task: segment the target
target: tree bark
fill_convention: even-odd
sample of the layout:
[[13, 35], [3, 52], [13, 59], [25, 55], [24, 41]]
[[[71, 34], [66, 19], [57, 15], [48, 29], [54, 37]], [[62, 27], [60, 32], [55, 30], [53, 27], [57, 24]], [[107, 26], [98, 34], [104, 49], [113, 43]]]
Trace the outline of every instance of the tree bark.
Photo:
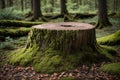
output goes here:
[[112, 25], [111, 24], [108, 19], [107, 10], [106, 0], [98, 0], [98, 11], [99, 9], [98, 16], [98, 21], [97, 26], [98, 28], [102, 28], [108, 26]]

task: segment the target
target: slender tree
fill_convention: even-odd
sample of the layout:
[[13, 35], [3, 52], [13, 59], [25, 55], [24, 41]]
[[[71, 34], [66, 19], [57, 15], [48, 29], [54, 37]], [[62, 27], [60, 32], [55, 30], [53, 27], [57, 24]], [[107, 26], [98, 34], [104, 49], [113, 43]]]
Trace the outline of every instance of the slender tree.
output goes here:
[[3, 9], [7, 6], [5, 4], [5, 0], [1, 0], [1, 8]]
[[52, 12], [53, 12], [55, 5], [55, 0], [51, 0], [50, 2], [52, 6], [51, 11]]
[[10, 7], [14, 6], [13, 5], [13, 0], [8, 0], [7, 2], [7, 6]]
[[67, 0], [60, 0], [61, 8], [61, 13], [62, 15], [67, 14], [68, 14], [67, 8], [66, 4]]
[[31, 12], [33, 12], [33, 0], [31, 0]]
[[24, 11], [24, 2], [25, 1], [21, 0], [21, 10]]
[[38, 18], [42, 16], [41, 7], [41, 0], [33, 0], [33, 11], [34, 19], [40, 19]]
[[107, 10], [106, 0], [98, 0], [98, 20], [97, 27], [99, 28], [103, 28], [103, 27], [111, 25], [111, 24], [108, 19]]
[[98, 6], [97, 1], [97, 0], [95, 0], [95, 5], [94, 3], [95, 7], [95, 11]]

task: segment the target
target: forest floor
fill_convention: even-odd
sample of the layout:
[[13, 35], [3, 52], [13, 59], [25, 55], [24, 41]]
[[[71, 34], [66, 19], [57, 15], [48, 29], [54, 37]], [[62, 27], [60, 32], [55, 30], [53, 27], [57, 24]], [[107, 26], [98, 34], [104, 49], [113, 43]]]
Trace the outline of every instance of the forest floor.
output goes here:
[[[0, 49], [0, 80], [61, 80], [59, 79], [64, 80], [120, 80], [120, 76], [111, 74], [105, 73], [100, 70], [101, 69], [99, 68], [105, 64], [107, 63], [105, 62], [102, 62], [98, 64], [93, 64], [90, 68], [87, 64], [86, 66], [85, 64], [73, 70], [66, 71], [60, 72], [62, 73], [58, 73], [54, 72], [53, 74], [43, 74], [35, 72], [33, 67], [29, 66], [28, 67], [14, 66], [10, 64], [7, 61], [6, 63], [6, 59], [7, 59], [5, 55], [9, 52], [13, 50], [5, 49]], [[118, 30], [119, 29], [120, 24], [115, 24], [114, 27], [105, 28], [100, 30], [101, 29], [97, 29], [96, 31], [97, 35], [96, 36], [98, 37], [96, 38], [108, 35]], [[16, 43], [21, 43], [21, 45], [16, 47], [18, 47], [18, 48], [25, 45], [26, 43], [27, 36], [23, 37], [21, 37], [17, 39], [13, 40], [13, 42], [17, 42], [13, 44], [14, 43], [9, 43], [6, 45], [12, 45], [16, 46], [18, 44]], [[114, 57], [116, 57], [116, 62], [120, 62], [120, 45], [117, 45], [112, 47], [115, 47], [118, 54]], [[108, 63], [109, 63], [111, 62], [106, 62]]]

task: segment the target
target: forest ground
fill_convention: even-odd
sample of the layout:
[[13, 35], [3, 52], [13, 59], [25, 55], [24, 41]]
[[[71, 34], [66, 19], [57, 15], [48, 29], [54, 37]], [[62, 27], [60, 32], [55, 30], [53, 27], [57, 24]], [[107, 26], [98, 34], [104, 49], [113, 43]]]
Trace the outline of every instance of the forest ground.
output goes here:
[[[13, 39], [9, 37], [8, 38], [8, 39], [12, 39], [12, 41], [8, 42], [6, 45], [7, 47], [3, 49], [4, 48], [0, 49], [0, 80], [60, 80], [58, 79], [65, 80], [119, 80], [120, 78], [120, 76], [116, 75], [114, 75], [102, 72], [100, 69], [100, 67], [104, 65], [105, 64], [107, 63], [105, 62], [99, 63], [98, 64], [94, 64], [90, 67], [86, 65], [85, 64], [73, 70], [66, 71], [59, 73], [54, 72], [53, 74], [46, 74], [38, 73], [34, 71], [33, 67], [29, 66], [27, 67], [15, 66], [11, 65], [7, 62], [6, 61], [7, 57], [6, 59], [6, 53], [7, 53], [15, 49], [22, 47], [26, 44], [27, 36], [23, 36], [25, 37], [21, 37]], [[101, 29], [96, 29], [96, 34], [97, 38], [105, 36], [115, 32], [116, 31], [120, 29], [120, 23], [118, 19], [111, 19], [112, 24], [113, 22], [113, 27], [108, 27]], [[120, 45], [116, 45], [111, 47], [117, 48], [116, 49], [117, 53], [119, 54], [114, 57], [117, 57], [115, 61], [118, 62], [120, 62]], [[90, 19], [78, 20], [78, 22], [84, 22], [91, 23], [95, 21], [95, 19], [91, 18]], [[12, 47], [10, 50], [9, 47]], [[110, 63], [111, 62], [106, 62], [108, 63]]]

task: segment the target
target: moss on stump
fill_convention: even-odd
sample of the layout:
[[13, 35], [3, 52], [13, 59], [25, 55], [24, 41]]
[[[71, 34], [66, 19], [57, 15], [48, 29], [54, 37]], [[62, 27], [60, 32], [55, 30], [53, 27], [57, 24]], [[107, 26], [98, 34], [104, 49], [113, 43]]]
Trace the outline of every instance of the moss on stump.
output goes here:
[[25, 48], [20, 49], [9, 54], [9, 62], [15, 65], [20, 65], [25, 66], [30, 65], [34, 66], [35, 70], [38, 72], [46, 73], [59, 72], [65, 70], [70, 70], [75, 68], [83, 64], [88, 64], [105, 60], [111, 60], [112, 58], [110, 54], [108, 54], [108, 51], [102, 47], [99, 46], [96, 41], [95, 32], [95, 27], [89, 24], [73, 22], [63, 22], [59, 23], [51, 23], [33, 26], [28, 38], [28, 42]]

